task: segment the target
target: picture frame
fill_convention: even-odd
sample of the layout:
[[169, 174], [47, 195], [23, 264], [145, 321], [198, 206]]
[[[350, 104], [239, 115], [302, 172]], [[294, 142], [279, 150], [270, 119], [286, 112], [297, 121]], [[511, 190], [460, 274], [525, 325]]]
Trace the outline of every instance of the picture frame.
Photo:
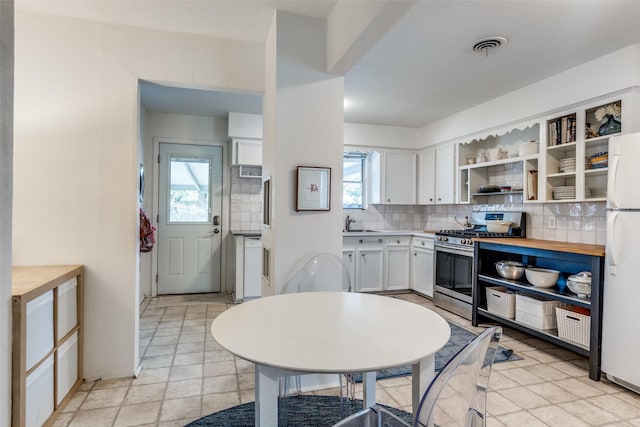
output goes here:
[[263, 178], [262, 184], [263, 188], [263, 199], [262, 208], [263, 206], [262, 224], [264, 228], [271, 228], [271, 178], [272, 177], [268, 176]]
[[325, 167], [297, 166], [296, 194], [296, 211], [330, 211], [331, 179], [331, 168]]

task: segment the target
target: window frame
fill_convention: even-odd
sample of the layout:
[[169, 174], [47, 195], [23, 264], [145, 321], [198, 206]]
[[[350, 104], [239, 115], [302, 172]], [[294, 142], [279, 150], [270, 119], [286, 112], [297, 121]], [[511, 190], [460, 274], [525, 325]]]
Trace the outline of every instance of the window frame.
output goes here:
[[[367, 205], [367, 162], [368, 156], [366, 153], [354, 152], [343, 152], [343, 175], [342, 198], [342, 205], [343, 209], [357, 209], [362, 210], [366, 209]], [[358, 207], [345, 206], [345, 184], [360, 184], [362, 188], [362, 198], [361, 205]], [[348, 159], [352, 160], [355, 159], [360, 159], [361, 169], [361, 179], [357, 181], [344, 181], [344, 173], [345, 161]]]

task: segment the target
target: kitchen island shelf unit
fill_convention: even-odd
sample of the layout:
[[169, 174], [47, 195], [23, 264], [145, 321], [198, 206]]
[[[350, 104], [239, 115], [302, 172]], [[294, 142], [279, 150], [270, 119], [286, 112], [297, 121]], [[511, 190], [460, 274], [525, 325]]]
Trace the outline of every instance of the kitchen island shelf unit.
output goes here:
[[[475, 257], [475, 274], [473, 280], [472, 323], [475, 327], [487, 320], [504, 324], [531, 334], [582, 355], [589, 356], [589, 377], [594, 380], [600, 380], [601, 374], [602, 300], [604, 281], [604, 246], [519, 238], [507, 239], [485, 238], [477, 238], [474, 245]], [[500, 286], [516, 291], [523, 295], [543, 297], [548, 300], [552, 300], [590, 309], [590, 335], [588, 347], [560, 337], [556, 329], [539, 329], [505, 317], [487, 310], [486, 288]], [[564, 278], [581, 271], [590, 271], [592, 275], [591, 299], [579, 299], [565, 287], [539, 288], [528, 284], [524, 278], [516, 281], [497, 277], [495, 262], [502, 260], [518, 261], [524, 264], [559, 270]]]
[[591, 309], [591, 299], [583, 299], [579, 298], [565, 286], [565, 287], [560, 288], [556, 286], [549, 288], [536, 287], [530, 284], [512, 280], [480, 274], [478, 278], [484, 282], [522, 292], [566, 303]]
[[[590, 349], [579, 344], [575, 343], [571, 343], [559, 337], [557, 333], [557, 329], [550, 329], [542, 330], [514, 320], [506, 318], [495, 313], [490, 312], [483, 308], [478, 308], [477, 311], [484, 317], [511, 327], [528, 333], [536, 337], [547, 341], [564, 348], [570, 350], [583, 356], [590, 357]], [[591, 379], [597, 380], [595, 377]]]

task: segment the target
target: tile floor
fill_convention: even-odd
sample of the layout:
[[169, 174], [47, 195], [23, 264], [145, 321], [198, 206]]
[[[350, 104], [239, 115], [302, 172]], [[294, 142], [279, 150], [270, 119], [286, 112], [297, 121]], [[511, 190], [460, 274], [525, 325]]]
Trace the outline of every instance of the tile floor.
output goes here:
[[[140, 341], [143, 369], [139, 377], [86, 383], [79, 389], [56, 422], [55, 426], [182, 426], [204, 415], [253, 400], [254, 369], [252, 364], [236, 358], [219, 347], [208, 332], [211, 321], [220, 313], [232, 305], [227, 295], [198, 295], [194, 296], [168, 296], [145, 299], [141, 306]], [[514, 330], [506, 330], [501, 345], [513, 349], [523, 360], [496, 364], [492, 374], [488, 405], [488, 426], [640, 426], [640, 396], [606, 381], [595, 382], [588, 379], [586, 358]], [[410, 376], [378, 381], [377, 398], [380, 403], [409, 410], [411, 397]], [[430, 300], [413, 294], [403, 294], [398, 297], [435, 309], [450, 321], [473, 330], [469, 322], [453, 314], [434, 308]], [[338, 394], [337, 389], [313, 392], [317, 394]]]

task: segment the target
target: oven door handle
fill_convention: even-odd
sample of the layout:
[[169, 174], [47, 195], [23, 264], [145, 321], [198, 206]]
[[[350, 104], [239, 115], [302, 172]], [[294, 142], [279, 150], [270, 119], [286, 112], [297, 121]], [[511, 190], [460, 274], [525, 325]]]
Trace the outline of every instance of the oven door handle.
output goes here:
[[456, 249], [451, 247], [447, 247], [436, 245], [434, 245], [435, 252], [451, 253], [452, 254], [468, 257], [472, 257], [475, 255], [474, 254], [473, 250], [466, 250]]

